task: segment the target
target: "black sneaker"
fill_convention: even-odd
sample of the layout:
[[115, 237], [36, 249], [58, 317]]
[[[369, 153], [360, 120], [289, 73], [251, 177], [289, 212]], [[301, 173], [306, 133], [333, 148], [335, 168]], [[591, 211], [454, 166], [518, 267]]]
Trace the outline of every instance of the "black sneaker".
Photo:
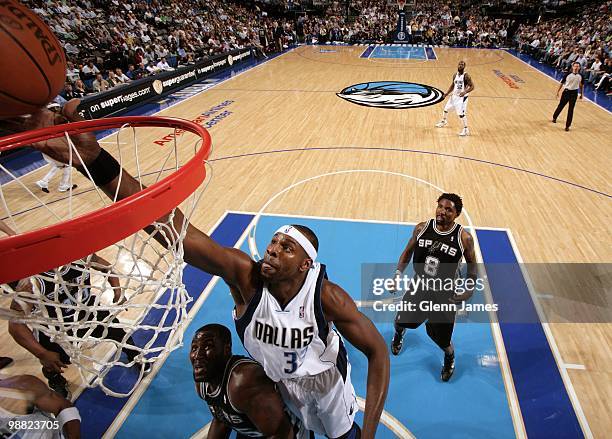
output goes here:
[[442, 381], [447, 382], [449, 381], [453, 374], [455, 369], [455, 357], [454, 353], [450, 355], [445, 353], [444, 360], [444, 364], [441, 373], [441, 377]]
[[396, 329], [391, 345], [391, 351], [393, 355], [397, 356], [401, 352], [403, 344], [403, 341], [404, 331], [398, 332]]
[[66, 399], [69, 399], [70, 393], [68, 389], [68, 383], [64, 377], [58, 373], [53, 374], [45, 375], [47, 377], [49, 388], [57, 393]]

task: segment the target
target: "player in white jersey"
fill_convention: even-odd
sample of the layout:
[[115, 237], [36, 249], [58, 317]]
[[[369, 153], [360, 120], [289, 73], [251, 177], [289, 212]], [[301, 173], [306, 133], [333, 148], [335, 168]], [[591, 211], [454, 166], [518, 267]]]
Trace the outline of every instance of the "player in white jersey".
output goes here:
[[435, 126], [439, 128], [446, 126], [448, 124], [447, 117], [450, 110], [454, 108], [459, 118], [462, 120], [463, 128], [459, 135], [462, 136], [466, 136], [470, 135], [468, 127], [466, 111], [468, 102], [468, 94], [474, 90], [474, 84], [469, 74], [465, 72], [465, 63], [463, 60], [458, 63], [458, 72], [453, 76], [453, 80], [444, 97], [451, 95], [445, 106], [443, 112], [443, 118]]
[[38, 378], [28, 375], [22, 375], [0, 379], [0, 394], [5, 393], [9, 399], [15, 394], [21, 399], [26, 399], [34, 404], [34, 412], [22, 415], [0, 413], [0, 438], [7, 439], [80, 439], [80, 423], [81, 419], [77, 408], [69, 401], [50, 389]]
[[[278, 382], [280, 391], [289, 408], [307, 423], [307, 428], [330, 437], [340, 437], [350, 430], [357, 408], [355, 395], [350, 376], [350, 365], [342, 339], [325, 318], [321, 297], [323, 283], [326, 278], [324, 265], [314, 262], [306, 272], [306, 278], [298, 292], [286, 303], [279, 302], [264, 283], [240, 313], [237, 306], [236, 326], [237, 332], [249, 354], [263, 364], [267, 374], [273, 381]], [[285, 226], [277, 231], [271, 245], [280, 241], [283, 235], [304, 241], [305, 247], [310, 243], [300, 230], [305, 228], [298, 226]], [[262, 269], [269, 269], [271, 263], [264, 258]], [[270, 260], [274, 249], [266, 254]], [[316, 252], [313, 246], [309, 251]]]
[[[249, 354], [263, 365], [267, 375], [276, 382], [286, 404], [304, 423], [306, 428], [331, 438], [359, 438], [360, 430], [353, 421], [357, 410], [356, 398], [350, 376], [351, 368], [343, 342], [332, 321], [344, 336], [369, 357], [368, 399], [376, 398], [374, 404], [383, 404], [388, 384], [388, 362], [386, 350], [381, 347], [382, 338], [370, 321], [357, 310], [352, 300], [341, 288], [327, 280], [325, 266], [317, 262], [318, 240], [311, 229], [298, 225], [286, 225], [277, 230], [256, 270], [260, 275], [255, 292], [248, 301], [241, 300], [236, 289], [231, 288], [236, 304], [235, 314], [237, 332]], [[373, 437], [380, 414], [379, 408], [374, 416], [366, 409], [363, 436]]]
[[[264, 343], [268, 340], [283, 340], [293, 346], [279, 360], [277, 351], [261, 348], [261, 358], [256, 358], [263, 366], [268, 375], [278, 374], [278, 361], [284, 360], [292, 378], [282, 380], [286, 405], [295, 407], [306, 428], [318, 431], [330, 437], [355, 438], [359, 433], [352, 424], [356, 409], [351, 400], [346, 400], [348, 394], [353, 395], [348, 363], [344, 364], [340, 340], [331, 325], [368, 358], [367, 390], [362, 437], [374, 439], [388, 390], [390, 362], [386, 343], [371, 321], [359, 311], [351, 297], [340, 287], [324, 278], [320, 266], [314, 265], [318, 246], [317, 238], [309, 229], [302, 226], [286, 227], [275, 233], [262, 261], [256, 262], [240, 250], [221, 246], [201, 231], [190, 225], [184, 239], [184, 261], [211, 274], [222, 277], [229, 286], [235, 302], [237, 318], [251, 321], [246, 313], [258, 311], [256, 306], [250, 307], [250, 302], [266, 295], [264, 303], [271, 304], [273, 298], [281, 313], [290, 308], [292, 313], [296, 312], [292, 303], [296, 298], [304, 304], [304, 323], [307, 313], [318, 314], [316, 328], [307, 329], [299, 317], [301, 310], [297, 307], [297, 320], [287, 327], [273, 326], [277, 321], [267, 322], [269, 326], [251, 325], [251, 330], [261, 330], [261, 341], [256, 333], [254, 339]], [[75, 137], [76, 147], [89, 173], [82, 167], [76, 167], [85, 175], [91, 175], [95, 183], [110, 197], [117, 193], [120, 200], [142, 190], [141, 184], [124, 171], [113, 157], [100, 147], [92, 133], [85, 133]], [[35, 148], [64, 163], [69, 163], [69, 148], [66, 139], [54, 139], [34, 144]], [[42, 109], [21, 125], [26, 129], [64, 123], [58, 118], [52, 119], [47, 110]], [[71, 121], [82, 120], [76, 110], [80, 101], [74, 98], [63, 107], [63, 117]], [[178, 227], [185, 219], [177, 208], [173, 218]], [[160, 233], [154, 235], [162, 245], [169, 245]], [[314, 353], [320, 352], [325, 344], [323, 357], [315, 358]], [[313, 291], [312, 283], [313, 275], [318, 281]], [[18, 124], [12, 129], [20, 129]]]

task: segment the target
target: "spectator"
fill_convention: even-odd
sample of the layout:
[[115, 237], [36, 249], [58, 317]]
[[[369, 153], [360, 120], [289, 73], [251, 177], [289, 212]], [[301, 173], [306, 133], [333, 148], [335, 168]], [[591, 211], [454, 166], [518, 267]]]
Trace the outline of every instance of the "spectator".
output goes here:
[[112, 88], [119, 84], [120, 82], [117, 78], [115, 74], [112, 70], [109, 70], [107, 74], [107, 81], [110, 89], [111, 88]]
[[125, 75], [127, 76], [129, 80], [132, 80], [137, 79], [135, 73], [135, 68], [133, 64], [131, 64], [128, 66], [128, 70]]
[[71, 83], [67, 82], [68, 83], [65, 83], [63, 91], [59, 94], [67, 101], [78, 97], [79, 96], [76, 96], [73, 90], [73, 87]]
[[92, 60], [91, 60], [82, 68], [81, 72], [82, 74], [81, 79], [85, 80], [92, 79], [98, 74], [100, 73], [100, 70], [94, 64]]
[[602, 63], [601, 58], [598, 54], [595, 59], [591, 65], [590, 68], [585, 70], [585, 73], [589, 74], [588, 75], [587, 82], [592, 83], [593, 83], [598, 76], [598, 75], [601, 70]]
[[172, 71], [175, 69], [171, 67], [170, 66], [167, 62], [165, 57], [162, 57], [157, 64], [156, 67], [159, 71]]
[[75, 97], [79, 98], [83, 97], [87, 94], [84, 83], [82, 80], [78, 79], [75, 83], [72, 91], [75, 96]]
[[105, 91], [110, 88], [110, 86], [108, 82], [104, 79], [100, 73], [96, 74], [96, 78], [93, 82], [93, 91], [96, 93], [100, 92]]
[[[115, 69], [115, 74], [118, 82], [124, 84], [129, 82], [132, 80], [125, 74], [124, 74], [120, 67]], [[133, 66], [131, 66], [132, 68], [133, 70]]]
[[73, 62], [68, 61], [67, 64], [66, 76], [68, 81], [72, 83], [73, 83], [78, 79], [80, 78], [80, 71], [77, 67], [76, 69]]

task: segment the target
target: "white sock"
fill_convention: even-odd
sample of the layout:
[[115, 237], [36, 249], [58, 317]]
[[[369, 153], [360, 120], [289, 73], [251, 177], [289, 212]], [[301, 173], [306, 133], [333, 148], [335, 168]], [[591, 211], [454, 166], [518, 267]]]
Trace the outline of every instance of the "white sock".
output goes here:
[[464, 128], [466, 128], [466, 130], [468, 126], [467, 125], [467, 117], [465, 116], [460, 119], [462, 119]]
[[446, 122], [447, 121], [447, 117], [448, 113], [447, 111], [443, 111], [443, 116], [442, 121]]

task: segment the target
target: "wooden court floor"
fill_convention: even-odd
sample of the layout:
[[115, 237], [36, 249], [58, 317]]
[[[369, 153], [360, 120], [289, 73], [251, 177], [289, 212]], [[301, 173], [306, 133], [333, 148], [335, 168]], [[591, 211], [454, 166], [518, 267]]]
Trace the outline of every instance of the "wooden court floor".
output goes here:
[[[438, 60], [360, 59], [364, 47], [334, 47], [322, 52], [319, 47], [299, 47], [160, 113], [193, 120], [209, 108], [231, 100], [227, 116], [210, 130], [214, 147], [211, 160], [214, 175], [192, 222], [206, 231], [228, 210], [257, 212], [277, 193], [300, 180], [340, 170], [373, 169], [405, 174], [413, 178], [379, 174], [349, 173], [320, 178], [285, 192], [265, 209], [271, 213], [395, 221], [420, 221], [432, 217], [438, 191], [434, 186], [460, 194], [474, 226], [510, 228], [525, 263], [603, 263], [612, 261], [612, 239], [608, 220], [612, 215], [610, 172], [612, 168], [612, 119], [608, 111], [584, 99], [577, 103], [571, 132], [564, 132], [565, 110], [556, 125], [551, 123], [558, 83], [504, 51], [467, 49], [436, 49]], [[612, 325], [601, 321], [597, 323], [552, 323], [548, 325], [559, 351], [561, 369], [574, 364], [567, 371], [582, 410], [594, 437], [605, 437], [612, 426], [612, 416], [606, 408], [612, 391]], [[460, 59], [465, 61], [475, 84], [467, 111], [471, 137], [459, 138], [460, 120], [451, 111], [447, 128], [435, 128], [444, 104], [401, 110], [371, 108], [350, 103], [335, 95], [351, 84], [379, 81], [402, 81], [426, 84], [446, 91]], [[36, 360], [12, 342], [4, 326], [0, 334], [0, 355], [10, 355], [18, 361], [6, 373], [40, 373]], [[142, 133], [141, 144], [152, 146], [143, 154], [145, 163], [157, 163], [159, 148], [152, 143], [169, 130], [152, 129]], [[36, 227], [38, 219], [30, 211], [17, 220], [25, 228]], [[40, 169], [22, 178], [22, 182], [32, 187], [45, 171]], [[522, 79], [513, 89], [499, 77], [499, 72]], [[83, 207], [94, 195], [76, 193]], [[573, 291], [575, 301], [587, 297], [590, 291]], [[15, 202], [27, 207], [14, 192]], [[399, 255], [390, 255], [388, 263], [396, 260]], [[85, 184], [75, 173], [75, 181]], [[458, 219], [465, 224], [465, 214]]]

